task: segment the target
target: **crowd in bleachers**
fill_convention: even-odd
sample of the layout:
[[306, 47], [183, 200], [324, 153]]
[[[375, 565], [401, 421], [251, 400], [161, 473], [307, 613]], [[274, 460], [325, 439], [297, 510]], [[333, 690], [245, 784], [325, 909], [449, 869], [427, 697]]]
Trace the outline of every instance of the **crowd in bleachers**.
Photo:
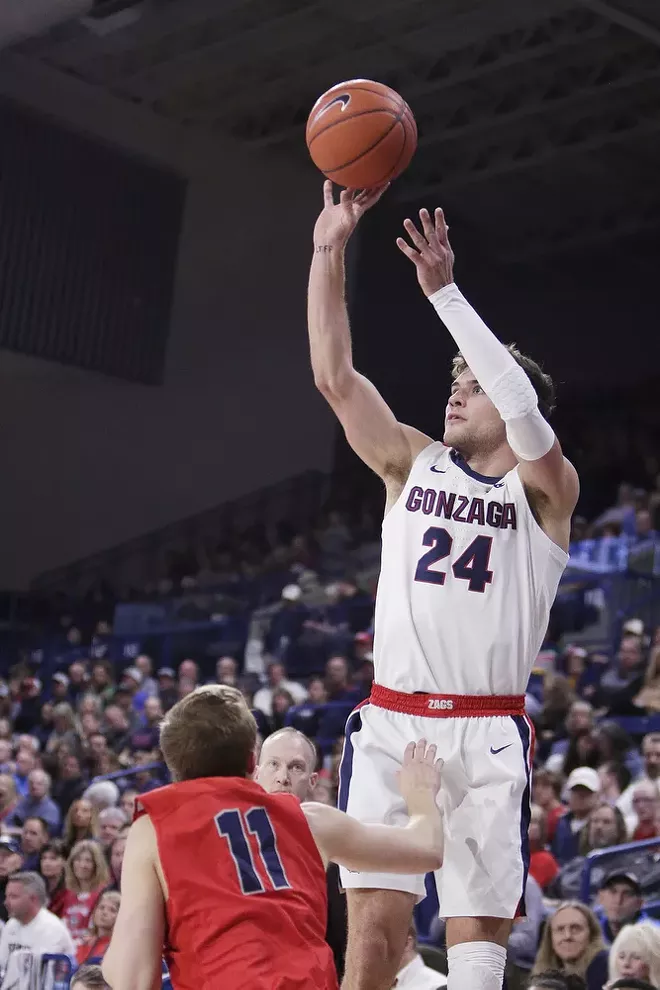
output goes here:
[[[29, 639], [17, 649], [0, 683], [0, 919], [6, 923], [0, 939], [0, 970], [7, 968], [9, 944], [32, 945], [24, 930], [50, 919], [35, 949], [72, 956], [76, 965], [99, 961], [107, 946], [119, 905], [123, 852], [136, 798], [165, 782], [158, 746], [161, 715], [202, 682], [238, 685], [252, 706], [262, 738], [289, 724], [317, 741], [320, 771], [315, 799], [334, 804], [344, 721], [356, 703], [368, 696], [372, 680], [373, 599], [378, 571], [379, 492], [369, 487], [354, 512], [330, 511], [314, 529], [301, 533], [286, 524], [226, 535], [222, 542], [170, 554], [164, 574], [147, 589], [119, 592], [102, 585], [77, 600], [60, 595], [35, 601]], [[647, 723], [660, 709], [660, 632], [634, 611], [595, 642], [576, 635], [595, 617], [584, 609], [579, 620], [559, 603], [528, 689], [527, 710], [537, 729], [526, 918], [516, 923], [509, 947], [508, 984], [514, 990], [528, 985], [532, 973], [550, 970], [584, 977], [589, 990], [610, 986], [633, 987], [631, 977], [660, 988], [660, 936], [654, 901], [660, 898], [660, 727]], [[600, 504], [589, 522], [578, 515], [574, 524], [575, 541], [623, 536], [634, 546], [657, 539], [660, 487], [655, 460], [646, 458], [646, 488], [621, 484], [610, 505]], [[119, 637], [113, 628], [122, 606], [176, 601], [176, 619], [194, 628], [164, 655], [152, 631]], [[418, 908], [417, 923], [424, 949], [442, 970], [443, 931], [430, 881], [428, 898]], [[593, 861], [588, 854], [627, 843], [642, 843]], [[21, 925], [22, 942], [11, 929]]]

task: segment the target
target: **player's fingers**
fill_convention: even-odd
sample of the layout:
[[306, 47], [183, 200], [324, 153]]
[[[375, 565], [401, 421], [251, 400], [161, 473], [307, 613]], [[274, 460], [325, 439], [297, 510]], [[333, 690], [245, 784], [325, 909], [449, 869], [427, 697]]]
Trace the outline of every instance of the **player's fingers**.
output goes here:
[[434, 765], [436, 759], [437, 753], [437, 746], [434, 744], [430, 744], [426, 750], [424, 757], [425, 762], [431, 765]]
[[444, 765], [444, 759], [440, 758], [438, 758], [435, 762], [434, 766], [435, 766], [436, 771], [441, 771]]
[[418, 251], [413, 248], [401, 237], [396, 239], [396, 245], [402, 252], [407, 257], [414, 263], [416, 264], [421, 257]]
[[426, 738], [421, 738], [417, 741], [415, 753], [415, 758], [417, 762], [423, 762], [425, 757], [426, 749]]
[[414, 245], [421, 251], [427, 246], [427, 242], [425, 238], [412, 221], [408, 217], [404, 222], [404, 227]]
[[434, 233], [434, 227], [429, 212], [426, 208], [422, 208], [419, 212], [420, 219], [422, 224], [424, 235], [429, 242]]
[[445, 248], [449, 249], [448, 232], [448, 228], [442, 208], [436, 208], [435, 213], [435, 232], [440, 242]]
[[340, 193], [340, 205], [346, 205], [350, 203], [352, 199], [352, 191], [348, 189], [342, 189]]
[[406, 747], [404, 754], [404, 764], [410, 763], [414, 759], [415, 751], [415, 743], [411, 741]]
[[334, 206], [334, 199], [333, 194], [332, 183], [330, 180], [326, 180], [323, 185], [323, 189], [324, 205], [327, 208]]

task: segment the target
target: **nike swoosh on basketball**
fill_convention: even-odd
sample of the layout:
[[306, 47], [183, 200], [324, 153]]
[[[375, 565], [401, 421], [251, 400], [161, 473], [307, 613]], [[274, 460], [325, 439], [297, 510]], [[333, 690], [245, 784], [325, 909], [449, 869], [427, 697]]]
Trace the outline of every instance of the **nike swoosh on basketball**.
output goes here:
[[490, 753], [493, 755], [497, 755], [503, 751], [511, 746], [513, 744], [507, 744], [503, 746], [496, 749], [491, 746], [490, 749]]
[[430, 468], [431, 471], [435, 473], [447, 473], [445, 472], [449, 469], [441, 469], [434, 465], [433, 464]]
[[350, 94], [343, 94], [336, 97], [332, 100], [318, 113], [317, 117], [324, 115], [327, 111], [338, 103], [342, 103], [341, 110], [343, 112], [350, 102], [351, 98]]

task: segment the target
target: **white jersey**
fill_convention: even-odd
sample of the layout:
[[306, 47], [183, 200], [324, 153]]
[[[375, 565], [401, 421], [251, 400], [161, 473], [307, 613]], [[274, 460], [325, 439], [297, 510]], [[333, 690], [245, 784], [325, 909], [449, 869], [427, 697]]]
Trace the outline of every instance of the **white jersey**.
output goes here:
[[414, 462], [402, 494], [383, 521], [381, 569], [376, 600], [374, 652], [375, 681], [385, 687], [407, 693], [420, 692], [463, 695], [524, 695], [532, 667], [546, 633], [550, 611], [568, 556], [542, 531], [532, 514], [516, 467], [502, 478], [488, 478], [473, 472], [457, 453], [438, 441], [425, 448]]

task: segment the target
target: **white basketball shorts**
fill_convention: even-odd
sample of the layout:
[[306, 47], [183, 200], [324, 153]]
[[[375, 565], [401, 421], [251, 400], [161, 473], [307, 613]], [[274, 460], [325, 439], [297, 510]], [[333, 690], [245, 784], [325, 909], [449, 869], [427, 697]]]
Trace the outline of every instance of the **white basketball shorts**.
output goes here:
[[[529, 863], [528, 833], [534, 729], [524, 712], [524, 698], [479, 698], [420, 694], [406, 695], [375, 685], [370, 699], [356, 708], [347, 719], [340, 773], [338, 807], [362, 822], [404, 825], [409, 818], [395, 778], [408, 743], [423, 738], [435, 745], [444, 762], [439, 802], [444, 814], [445, 845], [443, 866], [436, 874], [441, 917], [514, 917], [524, 910], [523, 897]], [[424, 875], [358, 873], [341, 868], [342, 887], [401, 890], [424, 897]]]

